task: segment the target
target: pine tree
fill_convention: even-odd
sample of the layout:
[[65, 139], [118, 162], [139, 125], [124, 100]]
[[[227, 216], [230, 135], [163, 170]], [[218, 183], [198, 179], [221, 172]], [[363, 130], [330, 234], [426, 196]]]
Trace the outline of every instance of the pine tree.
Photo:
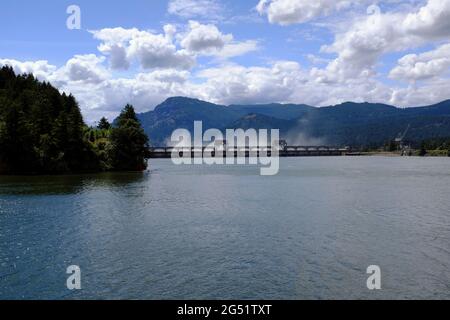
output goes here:
[[101, 130], [107, 130], [111, 129], [111, 125], [105, 117], [102, 117], [99, 122], [97, 126], [98, 129]]
[[112, 129], [110, 140], [111, 142], [110, 159], [112, 168], [115, 170], [140, 171], [145, 170], [147, 167], [145, 156], [147, 151], [149, 140], [136, 116], [133, 106], [127, 105], [123, 110], [117, 120], [117, 127]]
[[98, 170], [99, 166], [94, 153], [85, 140], [83, 134], [84, 122], [78, 104], [73, 96], [62, 94], [55, 88], [48, 83], [40, 83], [31, 75], [15, 75], [11, 67], [2, 67], [0, 71], [0, 173], [56, 173]]
[[147, 167], [145, 157], [149, 140], [139, 122], [133, 107], [127, 104], [117, 121], [117, 127], [113, 128], [106, 118], [102, 118], [98, 129], [89, 128], [85, 125], [77, 100], [71, 95], [62, 94], [49, 83], [37, 81], [34, 76], [26, 74], [22, 75], [16, 75], [11, 67], [2, 67], [0, 71], [0, 174], [59, 173], [110, 170], [143, 170]]

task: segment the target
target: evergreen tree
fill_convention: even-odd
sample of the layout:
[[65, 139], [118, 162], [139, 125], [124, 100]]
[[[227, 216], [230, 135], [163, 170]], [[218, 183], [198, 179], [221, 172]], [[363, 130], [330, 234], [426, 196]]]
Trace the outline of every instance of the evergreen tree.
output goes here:
[[83, 131], [85, 125], [78, 105], [74, 97], [60, 94], [58, 90], [47, 83], [40, 83], [31, 75], [15, 75], [11, 67], [2, 67], [0, 71], [0, 173], [57, 173], [99, 170], [99, 163], [90, 145], [84, 140]]
[[419, 152], [419, 156], [424, 157], [426, 154], [427, 156], [427, 151], [425, 142], [422, 142], [421, 147]]
[[111, 129], [111, 125], [105, 117], [102, 117], [99, 122], [97, 126], [98, 129], [101, 130], [107, 130]]
[[117, 120], [117, 126], [112, 129], [110, 140], [111, 145], [110, 154], [111, 167], [115, 170], [142, 171], [147, 168], [145, 157], [147, 151], [149, 140], [136, 116], [133, 106], [127, 105], [123, 110]]
[[146, 169], [146, 162], [145, 157], [149, 141], [137, 118], [134, 108], [130, 105], [126, 106], [117, 121], [117, 127], [113, 128], [104, 117], [100, 122], [98, 128], [88, 128], [85, 124], [76, 99], [71, 95], [62, 94], [55, 88], [48, 83], [38, 81], [31, 75], [16, 75], [11, 67], [1, 67], [0, 72], [0, 174], [60, 173], [109, 170], [129, 170], [138, 171]]

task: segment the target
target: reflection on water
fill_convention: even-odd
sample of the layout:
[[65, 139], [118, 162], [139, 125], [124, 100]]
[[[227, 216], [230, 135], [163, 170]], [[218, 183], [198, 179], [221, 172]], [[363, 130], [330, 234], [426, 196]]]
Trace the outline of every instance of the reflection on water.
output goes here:
[[[450, 280], [450, 164], [449, 159], [387, 158], [343, 158], [314, 158], [282, 159], [280, 175], [272, 177], [260, 177], [258, 168], [243, 166], [173, 166], [169, 160], [153, 160], [150, 172], [38, 177], [0, 177], [0, 299], [90, 299], [95, 298], [164, 299], [263, 299], [365, 298], [370, 299], [395, 298], [449, 298]], [[82, 291], [71, 292], [66, 289], [66, 267], [76, 264], [82, 269]], [[373, 264], [381, 266], [383, 290], [375, 292], [366, 289], [366, 268]]]
[[145, 177], [146, 173], [127, 172], [125, 173], [105, 173], [85, 175], [42, 176], [0, 176], [0, 194], [31, 195], [71, 194], [79, 193], [86, 189], [98, 187], [115, 187], [119, 188], [129, 184], [142, 182]]

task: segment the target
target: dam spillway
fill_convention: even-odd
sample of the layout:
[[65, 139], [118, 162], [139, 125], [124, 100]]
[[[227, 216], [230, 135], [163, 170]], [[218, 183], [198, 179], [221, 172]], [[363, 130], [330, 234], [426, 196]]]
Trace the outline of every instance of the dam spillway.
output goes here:
[[203, 147], [152, 147], [148, 149], [147, 158], [152, 159], [158, 159], [171, 158], [174, 153], [181, 157], [185, 156], [189, 153], [191, 157], [218, 157], [221, 152], [223, 158], [232, 157], [266, 157], [278, 153], [279, 157], [299, 157], [322, 156], [338, 156], [351, 155], [351, 149], [347, 147], [312, 146], [287, 146], [283, 148], [271, 147], [227, 147], [223, 148]]

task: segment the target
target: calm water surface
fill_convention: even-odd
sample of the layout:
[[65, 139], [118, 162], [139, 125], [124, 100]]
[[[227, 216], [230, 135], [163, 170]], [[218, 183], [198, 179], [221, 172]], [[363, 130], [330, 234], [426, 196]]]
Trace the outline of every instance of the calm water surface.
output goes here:
[[[142, 174], [115, 174], [51, 177], [0, 177], [0, 299], [82, 299], [86, 298], [137, 299], [336, 299], [362, 298], [369, 299], [401, 298], [450, 299], [450, 158], [385, 158], [381, 157], [351, 158], [282, 158], [280, 175], [272, 177], [260, 177], [258, 168], [242, 166], [216, 167], [176, 167], [168, 160], [153, 160], [149, 171]], [[65, 270], [70, 265], [80, 265], [82, 272], [82, 291], [67, 291]], [[369, 265], [379, 265], [382, 270], [382, 291], [372, 292], [366, 288], [366, 270]]]

